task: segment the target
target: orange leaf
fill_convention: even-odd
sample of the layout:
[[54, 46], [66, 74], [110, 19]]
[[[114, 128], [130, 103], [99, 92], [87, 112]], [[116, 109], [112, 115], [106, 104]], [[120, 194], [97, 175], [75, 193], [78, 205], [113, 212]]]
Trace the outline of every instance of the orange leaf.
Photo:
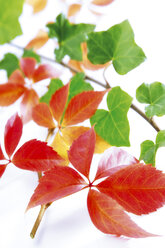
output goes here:
[[74, 60], [69, 60], [68, 65], [72, 68], [76, 70], [78, 72], [84, 72], [83, 68], [81, 67], [82, 63], [82, 62]]
[[43, 126], [49, 128], [55, 128], [55, 125], [53, 120], [52, 115], [48, 106], [46, 103], [40, 103], [38, 104], [33, 108], [32, 113], [32, 117], [33, 119], [38, 125]]
[[90, 190], [88, 194], [87, 204], [90, 217], [94, 225], [101, 231], [108, 234], [113, 234], [117, 236], [125, 235], [125, 236], [137, 238], [142, 238], [152, 236], [157, 236], [147, 232], [135, 224], [130, 218], [124, 211], [123, 209], [116, 201], [109, 197], [95, 190]]
[[100, 6], [104, 6], [108, 5], [114, 1], [115, 0], [93, 0], [92, 3], [92, 4]]
[[33, 77], [33, 81], [36, 82], [49, 78], [56, 78], [60, 76], [61, 74], [61, 72], [50, 65], [48, 64], [42, 64], [44, 65], [40, 65], [34, 72]]
[[68, 13], [68, 17], [70, 17], [76, 15], [80, 10], [82, 6], [81, 4], [73, 4], [69, 6]]
[[82, 122], [87, 119], [91, 117], [94, 114], [104, 95], [107, 91], [96, 92], [94, 91], [86, 91], [88, 92], [83, 92], [77, 95], [71, 99], [66, 110], [62, 124], [63, 126], [67, 126], [76, 124]]
[[26, 49], [34, 49], [35, 51], [39, 49], [47, 43], [49, 39], [48, 34], [48, 33], [42, 30], [40, 30], [35, 38], [34, 38], [26, 45]]
[[33, 58], [28, 57], [26, 58], [21, 58], [20, 61], [20, 67], [23, 72], [27, 78], [31, 79], [32, 77], [33, 79], [34, 70], [35, 72], [36, 60]]
[[25, 83], [24, 77], [22, 73], [19, 69], [18, 69], [14, 71], [10, 76], [8, 80], [9, 83], [17, 84], [21, 84], [24, 85]]
[[45, 8], [47, 4], [47, 0], [26, 0], [26, 3], [30, 4], [33, 8], [33, 13], [36, 13], [41, 11]]
[[109, 143], [108, 143], [102, 138], [97, 134], [96, 135], [96, 140], [95, 149], [95, 153], [99, 153], [98, 154], [102, 153], [111, 146]]
[[49, 105], [50, 103], [50, 107], [54, 117], [59, 124], [60, 124], [60, 123], [62, 116], [63, 113], [67, 102], [69, 90], [69, 86], [71, 85], [67, 84], [66, 85], [57, 90], [52, 96]]
[[28, 90], [26, 90], [23, 98], [21, 104], [21, 111], [22, 119], [24, 124], [31, 120], [32, 118], [32, 110], [34, 106], [38, 104], [39, 100], [39, 98], [36, 92], [32, 89]]
[[1, 84], [0, 87], [0, 106], [8, 106], [15, 102], [25, 91], [25, 87], [24, 86], [19, 84], [17, 85], [13, 85], [13, 83], [7, 83], [5, 84]]
[[138, 164], [134, 164], [121, 169], [115, 173], [110, 176], [98, 185], [97, 188], [102, 192], [116, 200], [124, 209], [128, 211], [138, 215], [145, 214], [156, 211], [158, 208], [162, 207], [165, 202], [165, 175], [160, 171], [149, 165]]

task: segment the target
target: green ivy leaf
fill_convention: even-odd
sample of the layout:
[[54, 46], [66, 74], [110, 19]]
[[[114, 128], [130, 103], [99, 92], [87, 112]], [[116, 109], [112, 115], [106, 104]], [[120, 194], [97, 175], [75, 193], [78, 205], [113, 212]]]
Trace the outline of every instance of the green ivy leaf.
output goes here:
[[49, 29], [49, 37], [52, 38], [56, 37], [58, 40], [59, 45], [59, 49], [55, 49], [56, 60], [60, 62], [65, 55], [69, 55], [71, 59], [81, 61], [82, 59], [81, 43], [85, 41], [86, 41], [87, 36], [86, 38], [87, 34], [88, 33], [94, 30], [95, 26], [96, 25], [88, 24], [82, 24], [84, 23], [78, 24], [70, 24], [63, 14], [61, 14], [57, 16], [55, 23], [48, 24], [47, 26]]
[[30, 57], [35, 58], [38, 63], [42, 62], [41, 61], [41, 59], [39, 55], [35, 53], [32, 49], [27, 49], [29, 50], [25, 49], [24, 48], [24, 52], [22, 57]]
[[2, 69], [6, 70], [8, 78], [12, 73], [12, 72], [19, 68], [19, 60], [15, 55], [11, 53], [7, 53], [7, 55], [6, 53], [4, 57], [0, 62], [0, 69]]
[[129, 123], [127, 117], [127, 113], [130, 107], [132, 101], [132, 97], [129, 96], [126, 92], [122, 91], [120, 87], [114, 87], [108, 94], [107, 99], [107, 103], [109, 111], [103, 110], [97, 110], [95, 114], [90, 120], [92, 125], [96, 124], [95, 125], [95, 129], [98, 135], [99, 135], [110, 144], [114, 146], [130, 146], [129, 137], [129, 130], [130, 132]]
[[94, 64], [103, 64], [111, 60], [115, 69], [121, 75], [125, 74], [136, 67], [144, 61], [146, 57], [142, 49], [135, 43], [134, 38], [134, 34], [132, 29], [127, 19], [121, 23], [116, 25], [115, 25], [106, 31], [98, 32], [93, 32], [88, 35], [87, 45], [88, 47], [88, 59]]
[[50, 101], [52, 96], [57, 90], [63, 86], [63, 82], [59, 79], [52, 79], [49, 85], [49, 88], [47, 92], [40, 98], [40, 102], [44, 102], [48, 104], [49, 104]]
[[19, 0], [15, 1], [11, 0], [3, 1], [5, 0], [0, 0], [0, 44], [3, 44], [8, 42], [13, 39], [17, 36], [22, 34], [22, 32], [18, 19], [22, 12], [22, 8], [23, 6], [24, 0]]
[[162, 131], [159, 131], [156, 138], [156, 142], [157, 146], [161, 147], [165, 147], [165, 130], [160, 130]]
[[165, 115], [165, 85], [159, 82], [155, 82], [151, 84], [146, 84], [144, 83], [137, 88], [136, 92], [136, 96], [137, 100], [141, 103], [145, 103], [149, 104], [149, 105], [145, 107], [145, 112], [148, 117], [151, 117], [155, 115], [160, 116]]

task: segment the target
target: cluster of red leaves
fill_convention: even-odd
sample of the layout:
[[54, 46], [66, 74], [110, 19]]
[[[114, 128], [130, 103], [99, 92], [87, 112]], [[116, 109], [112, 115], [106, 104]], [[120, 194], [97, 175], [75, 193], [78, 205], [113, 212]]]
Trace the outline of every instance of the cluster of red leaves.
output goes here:
[[19, 114], [15, 114], [8, 120], [6, 126], [5, 125], [4, 140], [4, 144], [6, 152], [8, 156], [8, 158], [5, 157], [0, 146], [0, 177], [2, 176], [8, 164], [12, 163], [19, 168], [22, 169], [39, 172], [44, 171], [51, 169], [55, 165], [59, 165], [64, 163], [64, 160], [49, 146], [48, 146], [46, 142], [42, 142], [35, 139], [29, 141], [25, 143], [14, 153], [15, 150], [19, 142], [22, 135], [23, 124], [21, 118], [17, 115]]
[[[151, 166], [140, 163], [138, 160], [128, 154], [120, 148], [110, 148], [103, 157], [99, 163], [95, 179], [91, 182], [89, 178], [91, 163], [95, 147], [95, 133], [93, 127], [83, 134], [76, 140], [73, 143], [68, 153], [70, 162], [74, 168], [63, 166], [55, 166], [50, 170], [44, 173], [44, 176], [40, 179], [39, 184], [31, 198], [29, 203], [27, 209], [40, 205], [46, 204], [79, 191], [86, 188], [90, 188], [87, 199], [87, 204], [90, 217], [95, 226], [104, 233], [113, 234], [118, 236], [122, 235], [139, 238], [151, 236], [156, 236], [145, 231], [135, 224], [125, 212], [125, 210], [138, 215], [145, 214], [155, 211], [163, 205], [165, 201], [165, 174]], [[102, 181], [98, 183], [95, 181], [102, 178]]]
[[[33, 84], [45, 79], [58, 77], [61, 74], [56, 69], [51, 66], [47, 64], [39, 65], [36, 69], [36, 60], [33, 58], [21, 58], [20, 61], [20, 68], [21, 70], [18, 69], [13, 72], [9, 78], [7, 83], [3, 84], [0, 85], [0, 106], [8, 106], [12, 104], [22, 96], [23, 96], [20, 106], [21, 113], [22, 117], [24, 123], [28, 122], [31, 118], [32, 114], [32, 108], [39, 102], [39, 98], [36, 92], [33, 88]], [[29, 85], [26, 83], [25, 79], [27, 77], [31, 84]]]

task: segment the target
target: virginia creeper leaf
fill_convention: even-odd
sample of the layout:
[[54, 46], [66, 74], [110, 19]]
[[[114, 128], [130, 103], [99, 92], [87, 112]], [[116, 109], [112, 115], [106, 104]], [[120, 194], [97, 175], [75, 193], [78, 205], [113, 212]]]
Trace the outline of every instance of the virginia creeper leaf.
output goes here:
[[22, 57], [24, 58], [28, 57], [32, 57], [33, 58], [39, 63], [41, 62], [40, 56], [37, 54], [31, 49], [24, 49], [24, 52]]
[[80, 136], [74, 141], [70, 149], [68, 154], [69, 160], [75, 168], [85, 176], [88, 178], [89, 178], [89, 172], [94, 152], [95, 146], [95, 135], [94, 128], [91, 128], [91, 129]]
[[94, 91], [86, 91], [88, 92], [83, 92], [73, 97], [69, 103], [64, 116], [63, 123], [62, 121], [63, 126], [73, 125], [84, 121], [85, 120], [89, 118], [95, 113], [97, 108], [101, 101], [104, 95], [107, 91], [102, 91], [98, 92]]
[[91, 24], [70, 24], [63, 14], [61, 14], [57, 16], [55, 23], [47, 24], [47, 26], [49, 29], [49, 37], [52, 38], [56, 37], [58, 40], [59, 45], [59, 49], [55, 49], [56, 59], [57, 61], [61, 61], [65, 55], [69, 55], [71, 59], [81, 61], [82, 59], [81, 43], [85, 41], [87, 33], [88, 33], [94, 30], [95, 26]]
[[59, 89], [63, 86], [63, 82], [59, 79], [58, 78], [56, 79], [52, 79], [49, 85], [49, 88], [47, 92], [40, 98], [40, 102], [44, 102], [48, 104], [49, 104], [50, 101], [53, 94]]
[[19, 68], [19, 59], [15, 55], [11, 53], [6, 53], [8, 54], [5, 54], [3, 59], [0, 62], [0, 69], [2, 69], [6, 70], [8, 78], [12, 73], [12, 72]]
[[35, 69], [36, 63], [36, 59], [28, 57], [24, 57], [26, 58], [21, 58], [20, 61], [20, 67], [23, 72], [25, 76], [26, 77], [30, 79], [34, 78], [33, 77], [33, 76]]
[[48, 64], [43, 64], [39, 66], [35, 71], [33, 75], [33, 78], [34, 82], [38, 82], [45, 79], [50, 78], [55, 78], [60, 76], [61, 72], [50, 65]]
[[35, 190], [34, 194], [32, 196], [28, 205], [27, 209], [34, 207], [38, 205], [45, 204], [49, 203], [64, 197], [70, 195], [79, 191], [83, 188], [85, 187], [86, 183], [82, 177], [73, 169], [69, 167], [63, 166], [54, 166], [54, 168], [46, 172], [44, 176], [40, 179], [39, 184]]
[[25, 85], [26, 83], [24, 79], [24, 76], [21, 70], [17, 69], [10, 75], [10, 76], [8, 80], [8, 84], [9, 83], [15, 84], [15, 87], [17, 87], [17, 85]]
[[90, 119], [92, 125], [96, 124], [95, 125], [95, 132], [110, 144], [116, 146], [128, 146], [130, 145], [129, 140], [129, 123], [127, 117], [127, 113], [130, 107], [132, 100], [132, 98], [125, 92], [120, 89], [120, 87], [114, 87], [108, 94], [107, 99], [107, 103], [109, 110], [110, 111], [102, 110], [97, 110], [94, 116]]
[[4, 155], [2, 151], [1, 144], [0, 147], [0, 160], [4, 160], [5, 159]]
[[89, 51], [88, 55], [88, 59], [94, 64], [104, 64], [109, 61], [112, 61], [115, 69], [119, 74], [125, 74], [136, 67], [140, 64], [145, 60], [145, 55], [142, 49], [135, 43], [134, 38], [134, 34], [132, 29], [127, 19], [121, 23], [116, 25], [115, 25], [106, 31], [98, 32], [93, 32], [88, 35], [87, 45]]
[[123, 209], [116, 201], [109, 197], [95, 190], [89, 190], [87, 201], [88, 211], [91, 219], [94, 225], [101, 231], [108, 234], [113, 234], [117, 236], [121, 236], [122, 235], [130, 237], [138, 238], [142, 238], [151, 236], [155, 236], [145, 231], [135, 224], [130, 218], [124, 211]]
[[48, 33], [42, 30], [39, 30], [38, 34], [26, 45], [26, 49], [34, 49], [34, 51], [38, 50], [39, 49], [47, 43], [49, 39], [48, 34]]
[[9, 120], [8, 120], [5, 126], [4, 139], [5, 148], [6, 152], [10, 158], [13, 153], [15, 150], [19, 142], [22, 135], [23, 124], [21, 119], [16, 112]]
[[0, 178], [1, 178], [6, 169], [7, 165], [8, 164], [0, 164]]
[[0, 12], [0, 44], [3, 44], [8, 42], [13, 39], [17, 36], [22, 34], [22, 32], [18, 19], [22, 12], [22, 8], [23, 6], [24, 0], [16, 0], [18, 1], [8, 0], [9, 1], [0, 0], [0, 7], [1, 5]]
[[165, 115], [165, 85], [159, 82], [155, 82], [151, 84], [146, 84], [144, 83], [137, 88], [136, 93], [136, 97], [139, 102], [150, 104], [145, 107], [145, 112], [148, 117], [151, 117], [155, 115], [160, 116]]
[[98, 185], [97, 188], [102, 192], [116, 200], [125, 210], [133, 213], [138, 215], [145, 214], [156, 211], [158, 208], [162, 207], [165, 202], [165, 175], [160, 171], [149, 165], [139, 164], [133, 164], [135, 165], [130, 165], [120, 170], [113, 174]]
[[65, 162], [64, 161], [52, 148], [53, 147], [48, 146], [46, 142], [44, 142], [38, 141], [34, 139], [29, 141], [25, 143], [17, 150], [12, 159], [12, 163], [16, 166], [22, 169], [34, 171], [44, 171], [48, 170], [52, 168], [56, 165], [60, 165]]
[[155, 160], [156, 152], [158, 148], [154, 143], [154, 142], [150, 140], [147, 140], [141, 143], [141, 152], [140, 157], [139, 159], [144, 161], [146, 163], [153, 164], [151, 165], [155, 166]]

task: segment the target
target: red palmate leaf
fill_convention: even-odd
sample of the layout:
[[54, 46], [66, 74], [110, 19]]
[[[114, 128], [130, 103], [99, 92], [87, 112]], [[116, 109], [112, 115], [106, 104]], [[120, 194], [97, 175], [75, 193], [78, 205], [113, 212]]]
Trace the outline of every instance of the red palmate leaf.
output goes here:
[[15, 102], [25, 91], [25, 87], [24, 86], [19, 84], [17, 85], [13, 85], [13, 83], [7, 83], [5, 84], [1, 84], [0, 87], [0, 106], [8, 106]]
[[95, 133], [93, 126], [91, 129], [80, 136], [74, 141], [70, 149], [68, 154], [69, 160], [76, 169], [88, 178], [89, 178], [89, 172], [92, 159], [94, 153], [95, 145], [95, 138], [96, 140]]
[[0, 179], [2, 177], [3, 173], [4, 173], [7, 166], [7, 164], [2, 164], [4, 165], [0, 164]]
[[32, 117], [33, 119], [38, 125], [43, 126], [49, 128], [55, 128], [55, 125], [53, 120], [52, 115], [50, 111], [49, 106], [45, 103], [40, 103], [38, 104], [33, 108], [32, 113]]
[[122, 207], [114, 200], [106, 195], [95, 190], [90, 190], [88, 196], [87, 203], [89, 214], [94, 225], [100, 230], [105, 233], [109, 234], [113, 234], [119, 236], [124, 235], [130, 237], [138, 238], [142, 238], [152, 236], [156, 236], [145, 231], [135, 224], [130, 218], [124, 211]]
[[2, 150], [1, 145], [0, 148], [0, 160], [4, 160], [5, 158], [3, 153]]
[[24, 124], [28, 122], [28, 121], [32, 119], [32, 111], [33, 107], [39, 103], [39, 98], [36, 92], [32, 89], [28, 90], [27, 88], [26, 90], [23, 97], [20, 107], [22, 118]]
[[55, 166], [54, 168], [46, 172], [44, 176], [40, 179], [39, 184], [35, 190], [34, 194], [32, 196], [28, 205], [27, 209], [40, 205], [49, 203], [64, 197], [70, 195], [79, 191], [86, 186], [86, 183], [82, 177], [73, 169], [69, 167], [63, 166]]
[[25, 143], [17, 150], [12, 159], [12, 163], [19, 168], [34, 171], [44, 171], [48, 170], [52, 168], [56, 165], [60, 165], [64, 164], [64, 160], [51, 148], [53, 147], [48, 146], [46, 142], [44, 142], [38, 141], [34, 139], [29, 141]]
[[93, 0], [92, 3], [92, 4], [100, 6], [105, 6], [113, 2], [115, 0]]
[[20, 61], [20, 67], [23, 72], [27, 78], [31, 79], [33, 78], [34, 70], [35, 72], [36, 60], [33, 58], [28, 57], [24, 58], [21, 58]]
[[50, 101], [50, 106], [54, 117], [59, 124], [60, 124], [60, 123], [62, 116], [63, 113], [65, 108], [68, 97], [69, 88], [69, 84], [67, 84], [61, 88], [54, 93]]
[[145, 214], [156, 211], [158, 208], [162, 207], [165, 202], [165, 175], [160, 171], [149, 165], [139, 164], [133, 164], [135, 165], [130, 165], [118, 171], [97, 185], [97, 188], [102, 192], [116, 200], [120, 205], [124, 207], [124, 209], [128, 211], [138, 215]]
[[96, 172], [95, 180], [105, 177], [109, 176], [119, 170], [123, 167], [140, 162], [134, 157], [125, 151], [120, 148], [114, 147], [112, 147], [106, 151], [102, 157], [98, 165], [97, 174]]
[[10, 76], [8, 82], [9, 83], [18, 84], [16, 85], [20, 84], [24, 85], [25, 83], [24, 77], [22, 73], [19, 69], [15, 70]]
[[56, 78], [60, 76], [61, 74], [61, 72], [50, 65], [48, 64], [42, 64], [44, 65], [40, 65], [34, 72], [33, 77], [33, 81], [36, 82], [49, 78]]
[[94, 114], [104, 95], [107, 91], [107, 90], [99, 92], [93, 91], [82, 92], [74, 97], [73, 97], [69, 103], [64, 116], [63, 122], [63, 126], [65, 126], [77, 124], [89, 118]]
[[22, 135], [22, 131], [23, 125], [21, 118], [19, 117], [17, 113], [11, 117], [7, 122], [6, 127], [5, 125], [4, 141], [6, 152], [10, 158], [17, 146], [19, 142]]

